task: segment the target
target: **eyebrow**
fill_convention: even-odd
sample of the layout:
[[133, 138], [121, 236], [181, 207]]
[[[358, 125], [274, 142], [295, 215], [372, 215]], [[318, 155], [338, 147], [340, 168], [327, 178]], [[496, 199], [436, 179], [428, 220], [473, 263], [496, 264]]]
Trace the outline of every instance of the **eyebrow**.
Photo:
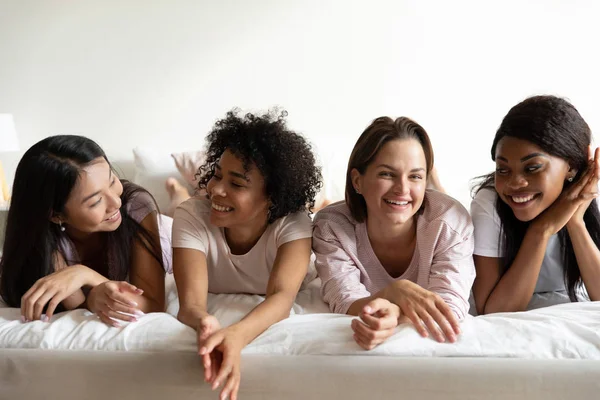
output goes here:
[[[92, 198], [96, 196], [101, 192], [99, 191], [97, 191], [87, 196], [82, 200], [81, 204], [83, 204], [85, 203]], [[112, 175], [112, 169], [109, 168], [109, 182]]]
[[[381, 164], [377, 166], [377, 168], [382, 167], [392, 170], [396, 170], [395, 168], [389, 165], [385, 164]], [[415, 168], [409, 171], [412, 172], [425, 172], [425, 168], [419, 167], [420, 168]]]
[[[521, 158], [520, 161], [520, 162], [524, 162], [532, 158], [538, 157], [542, 157], [547, 158], [549, 157], [545, 154], [541, 153], [532, 153], [528, 155]], [[505, 157], [499, 156], [496, 157], [496, 158], [503, 161], [508, 162], [508, 161]]]
[[[241, 173], [233, 171], [228, 171], [229, 175], [240, 178], [248, 182], [250, 182], [250, 179], [245, 175]], [[220, 165], [216, 164], [216, 169], [219, 169], [217, 170], [222, 171]]]

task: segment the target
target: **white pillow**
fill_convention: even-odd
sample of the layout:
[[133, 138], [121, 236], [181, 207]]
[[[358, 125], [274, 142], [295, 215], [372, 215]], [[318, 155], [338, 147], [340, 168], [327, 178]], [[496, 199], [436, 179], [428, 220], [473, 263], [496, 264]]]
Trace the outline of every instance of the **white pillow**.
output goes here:
[[175, 164], [170, 151], [145, 147], [137, 147], [133, 150], [135, 170], [133, 182], [143, 187], [151, 193], [155, 199], [161, 211], [165, 212], [169, 206], [170, 198], [165, 186], [166, 178], [173, 177], [179, 179], [180, 175]]

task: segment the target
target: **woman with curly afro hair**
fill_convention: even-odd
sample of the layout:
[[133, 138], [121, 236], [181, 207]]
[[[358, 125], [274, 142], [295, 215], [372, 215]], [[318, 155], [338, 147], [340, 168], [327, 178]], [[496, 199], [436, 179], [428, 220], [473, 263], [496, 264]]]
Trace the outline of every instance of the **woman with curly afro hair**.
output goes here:
[[[194, 196], [180, 205], [175, 211], [173, 231], [174, 273], [180, 301], [179, 320], [198, 331], [198, 351], [202, 356], [205, 369], [205, 380], [215, 388], [223, 384], [221, 398], [236, 398], [240, 380], [240, 355], [243, 348], [271, 325], [287, 317], [303, 281], [307, 278], [311, 252], [312, 222], [308, 214], [313, 206], [315, 197], [321, 186], [321, 173], [315, 162], [311, 147], [303, 137], [287, 128], [285, 122], [286, 113], [267, 112], [263, 115], [247, 114], [242, 116], [235, 109], [217, 122], [207, 137], [206, 162], [198, 169], [200, 191], [207, 194]], [[265, 295], [266, 299], [239, 322], [226, 328], [221, 328], [218, 320], [207, 312], [207, 293], [241, 293]]]

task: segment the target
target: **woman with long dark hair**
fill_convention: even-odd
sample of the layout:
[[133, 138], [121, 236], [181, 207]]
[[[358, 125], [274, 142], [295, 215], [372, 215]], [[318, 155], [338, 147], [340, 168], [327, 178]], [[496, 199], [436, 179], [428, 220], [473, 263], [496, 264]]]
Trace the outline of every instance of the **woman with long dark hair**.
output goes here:
[[478, 187], [471, 206], [471, 212], [475, 229], [475, 243], [474, 258], [477, 272], [473, 292], [478, 314], [526, 310], [534, 293], [551, 292], [566, 292], [571, 301], [600, 299], [600, 213], [595, 199], [598, 195], [599, 151], [591, 152], [591, 129], [571, 103], [555, 96], [535, 96], [527, 99], [513, 107], [504, 118], [493, 141], [491, 155], [496, 164], [496, 171], [488, 175]]
[[8, 306], [21, 308], [23, 322], [39, 320], [49, 321], [55, 311], [85, 307], [99, 316], [102, 321], [112, 326], [118, 326], [118, 321], [133, 321], [146, 312], [164, 311], [164, 270], [170, 263], [170, 246], [161, 246], [161, 239], [170, 237], [168, 224], [159, 224], [158, 209], [151, 195], [143, 189], [116, 176], [102, 149], [93, 141], [82, 136], [62, 135], [46, 138], [32, 146], [21, 159], [16, 170], [11, 203], [7, 219], [5, 239], [0, 267], [0, 293]]

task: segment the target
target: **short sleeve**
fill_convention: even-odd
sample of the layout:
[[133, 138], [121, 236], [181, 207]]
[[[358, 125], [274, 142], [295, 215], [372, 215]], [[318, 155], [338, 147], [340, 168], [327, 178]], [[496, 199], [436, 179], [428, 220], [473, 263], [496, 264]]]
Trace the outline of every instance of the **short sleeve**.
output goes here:
[[177, 208], [174, 214], [173, 221], [172, 244], [173, 248], [184, 248], [195, 249], [207, 254], [209, 242], [208, 233], [206, 227], [202, 221], [200, 216], [194, 213], [193, 201], [196, 201], [192, 198], [181, 205]]
[[276, 234], [276, 244], [277, 248], [284, 244], [298, 239], [311, 238], [313, 228], [311, 219], [305, 212], [298, 212], [285, 217], [278, 221], [281, 224]]
[[491, 189], [482, 189], [476, 195], [472, 202], [470, 211], [474, 227], [475, 244], [474, 251], [474, 255], [499, 258], [504, 256], [500, 242], [501, 238], [502, 228], [495, 206], [497, 195], [495, 191]]
[[153, 198], [148, 192], [144, 191], [140, 191], [134, 194], [133, 194], [126, 206], [128, 214], [136, 221], [140, 223], [152, 212], [157, 211], [157, 207]]

